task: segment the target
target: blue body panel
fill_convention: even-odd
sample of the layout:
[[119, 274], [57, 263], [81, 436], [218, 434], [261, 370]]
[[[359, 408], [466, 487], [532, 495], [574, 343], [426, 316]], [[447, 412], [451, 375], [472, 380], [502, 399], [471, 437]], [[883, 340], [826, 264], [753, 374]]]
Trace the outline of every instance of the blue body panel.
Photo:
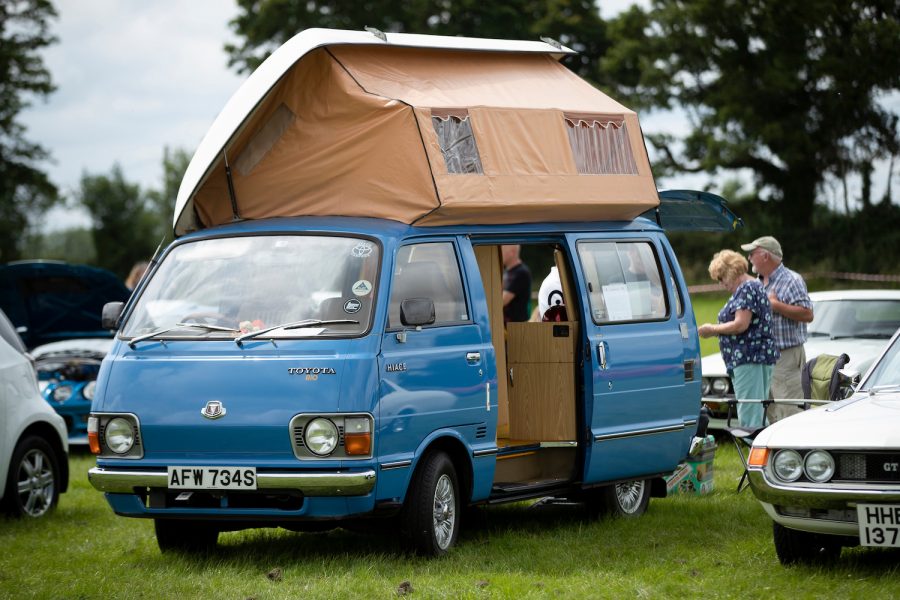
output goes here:
[[[344, 497], [307, 496], [298, 510], [227, 508], [152, 508], [135, 494], [110, 493], [106, 495], [115, 512], [132, 517], [193, 516], [229, 519], [328, 519], [369, 513], [380, 503], [397, 505], [403, 501], [419, 460], [434, 443], [458, 450], [458, 468], [471, 484], [467, 500], [475, 502], [490, 498], [495, 469], [498, 402], [498, 375], [485, 294], [470, 240], [492, 243], [547, 241], [567, 246], [582, 307], [583, 339], [578, 347], [592, 349], [583, 366], [585, 396], [578, 429], [583, 461], [573, 486], [659, 473], [672, 468], [685, 455], [691, 432], [683, 430], [595, 444], [594, 436], [636, 428], [683, 425], [699, 411], [699, 347], [695, 324], [683, 280], [666, 239], [655, 224], [640, 218], [632, 222], [418, 228], [380, 219], [307, 217], [249, 221], [183, 236], [175, 245], [210, 237], [285, 233], [336, 232], [368, 236], [381, 243], [382, 272], [370, 331], [356, 338], [252, 339], [240, 346], [232, 340], [173, 339], [140, 341], [134, 348], [117, 339], [101, 368], [92, 413], [133, 413], [139, 422], [144, 454], [140, 459], [99, 458], [98, 466], [111, 469], [164, 469], [169, 466], [255, 466], [258, 472], [273, 470], [297, 472], [376, 470], [376, 483], [371, 493]], [[662, 259], [670, 299], [679, 285], [685, 304], [682, 317], [672, 308], [666, 321], [597, 327], [591, 323], [575, 246], [578, 240], [600, 238], [649, 239]], [[403, 244], [434, 240], [452, 243], [457, 253], [468, 305], [468, 322], [406, 331], [404, 342], [386, 323], [396, 253]], [[365, 459], [300, 459], [295, 455], [288, 423], [302, 413], [366, 413], [374, 417], [373, 456]], [[601, 338], [610, 345], [615, 369], [601, 374], [596, 363], [596, 346]], [[209, 401], [220, 401], [227, 409], [227, 418], [211, 420], [200, 414]], [[300, 367], [317, 367], [335, 371], [312, 380], [288, 371]], [[684, 361], [697, 359], [696, 382], [685, 384]], [[153, 275], [152, 271], [126, 306], [125, 320]]]

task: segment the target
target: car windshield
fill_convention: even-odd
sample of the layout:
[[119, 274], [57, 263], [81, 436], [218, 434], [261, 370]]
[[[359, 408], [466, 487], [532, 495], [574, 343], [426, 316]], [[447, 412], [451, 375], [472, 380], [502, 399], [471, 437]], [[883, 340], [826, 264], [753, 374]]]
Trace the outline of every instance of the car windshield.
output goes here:
[[[272, 328], [255, 339], [361, 335], [367, 330], [375, 297], [380, 254], [378, 245], [373, 241], [350, 237], [310, 235], [255, 236], [210, 239], [181, 244], [170, 251], [153, 274], [122, 330], [122, 337], [136, 339], [173, 338], [233, 339], [239, 336]], [[314, 326], [277, 328], [308, 320], [322, 321]]]
[[874, 299], [872, 300], [837, 300], [819, 301], [814, 303], [814, 319], [808, 328], [809, 336], [828, 337], [833, 339], [850, 337], [859, 338], [889, 339], [900, 326], [900, 300]]
[[885, 353], [872, 369], [868, 377], [860, 384], [860, 389], [870, 390], [875, 387], [892, 386], [896, 386], [900, 385], [900, 337], [897, 337]]

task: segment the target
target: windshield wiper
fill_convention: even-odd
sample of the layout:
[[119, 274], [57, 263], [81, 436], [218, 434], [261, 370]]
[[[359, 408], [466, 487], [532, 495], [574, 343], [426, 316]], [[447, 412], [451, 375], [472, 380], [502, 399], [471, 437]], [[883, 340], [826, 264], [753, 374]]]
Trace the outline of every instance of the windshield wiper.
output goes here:
[[319, 319], [307, 319], [299, 321], [269, 327], [244, 334], [235, 338], [236, 345], [241, 346], [243, 341], [254, 338], [278, 329], [289, 330], [310, 327], [315, 327], [321, 325], [344, 324], [359, 324], [358, 320], [342, 319], [321, 320]]
[[206, 324], [178, 322], [172, 327], [168, 327], [132, 338], [128, 343], [133, 350], [138, 342], [154, 338], [177, 329], [188, 327], [202, 328], [211, 331], [219, 331], [236, 333], [240, 330], [219, 326]]

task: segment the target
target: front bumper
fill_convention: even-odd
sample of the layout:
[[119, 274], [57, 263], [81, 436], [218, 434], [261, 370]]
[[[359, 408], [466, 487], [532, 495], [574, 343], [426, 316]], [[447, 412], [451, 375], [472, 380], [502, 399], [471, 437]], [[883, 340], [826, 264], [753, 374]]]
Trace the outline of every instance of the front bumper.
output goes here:
[[763, 469], [751, 468], [749, 472], [750, 484], [754, 494], [772, 519], [785, 527], [817, 533], [851, 536], [859, 536], [856, 504], [900, 504], [900, 485], [892, 484], [867, 485], [862, 483], [796, 484], [785, 484], [773, 481]]
[[[336, 472], [257, 472], [257, 490], [289, 490], [302, 492], [306, 496], [316, 497], [341, 496], [359, 496], [367, 494], [375, 488], [376, 474], [374, 468], [360, 471]], [[113, 493], [134, 494], [136, 489], [157, 488], [167, 488], [167, 471], [138, 471], [93, 467], [88, 472], [88, 478], [93, 487], [102, 492]]]

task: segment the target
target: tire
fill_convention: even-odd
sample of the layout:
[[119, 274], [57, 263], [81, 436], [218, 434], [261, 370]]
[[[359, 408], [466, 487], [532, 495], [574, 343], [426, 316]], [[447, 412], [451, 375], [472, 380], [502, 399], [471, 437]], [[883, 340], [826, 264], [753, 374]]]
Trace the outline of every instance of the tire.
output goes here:
[[162, 553], [175, 552], [183, 553], [192, 552], [202, 553], [211, 551], [215, 548], [218, 540], [219, 530], [214, 524], [178, 520], [156, 519], [154, 521], [157, 543]]
[[648, 508], [650, 497], [650, 482], [646, 480], [635, 480], [618, 483], [592, 490], [584, 501], [590, 517], [610, 516], [616, 518], [637, 518], [644, 514]]
[[840, 555], [842, 546], [840, 537], [823, 534], [819, 534], [790, 529], [773, 521], [773, 539], [776, 553], [782, 565], [789, 565], [801, 563], [828, 562], [837, 560]]
[[410, 549], [420, 555], [436, 557], [444, 555], [456, 542], [460, 526], [460, 504], [458, 478], [453, 463], [445, 453], [439, 452], [426, 456], [416, 473], [408, 494], [402, 517], [406, 544]]
[[3, 504], [4, 511], [15, 517], [37, 518], [43, 516], [55, 508], [58, 502], [60, 490], [60, 477], [59, 458], [49, 443], [41, 437], [29, 436], [21, 441], [13, 453], [5, 489]]

